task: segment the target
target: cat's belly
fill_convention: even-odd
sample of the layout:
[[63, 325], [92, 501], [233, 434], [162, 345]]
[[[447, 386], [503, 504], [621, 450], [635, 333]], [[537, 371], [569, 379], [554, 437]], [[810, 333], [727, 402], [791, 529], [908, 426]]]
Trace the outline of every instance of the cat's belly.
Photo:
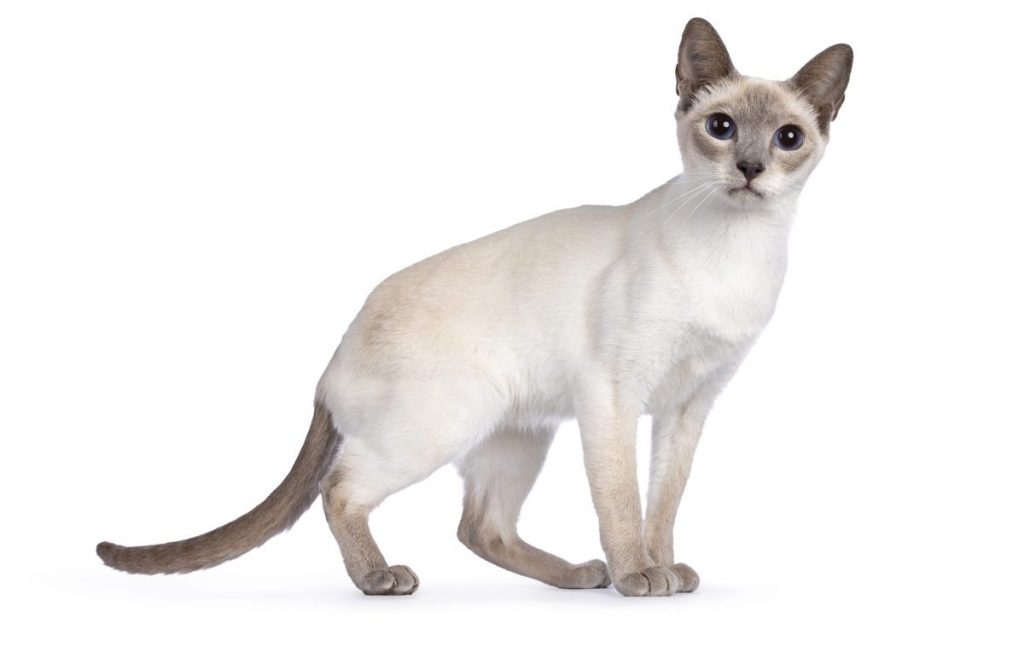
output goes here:
[[571, 377], [568, 372], [573, 367], [564, 360], [556, 360], [548, 356], [543, 357], [547, 364], [524, 357], [521, 361], [523, 365], [512, 371], [507, 379], [510, 388], [504, 419], [505, 424], [513, 428], [525, 430], [552, 427], [575, 416]]

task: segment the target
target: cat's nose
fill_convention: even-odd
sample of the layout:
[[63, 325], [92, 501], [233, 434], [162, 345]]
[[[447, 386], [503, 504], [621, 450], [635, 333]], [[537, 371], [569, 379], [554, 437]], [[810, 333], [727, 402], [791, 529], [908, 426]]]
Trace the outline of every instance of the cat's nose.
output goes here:
[[760, 163], [747, 161], [739, 161], [737, 164], [737, 168], [743, 173], [745, 178], [750, 181], [764, 171], [764, 165]]

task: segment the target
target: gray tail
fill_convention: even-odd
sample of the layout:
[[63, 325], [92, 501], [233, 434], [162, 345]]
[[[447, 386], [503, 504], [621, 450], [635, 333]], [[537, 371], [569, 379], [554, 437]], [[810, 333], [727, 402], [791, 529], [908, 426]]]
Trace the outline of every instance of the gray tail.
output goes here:
[[95, 551], [107, 566], [131, 573], [152, 574], [184, 573], [214, 566], [235, 558], [261, 545], [274, 536], [291, 527], [315, 500], [319, 492], [319, 483], [331, 463], [341, 438], [333, 426], [329, 411], [317, 402], [307, 436], [292, 468], [282, 482], [263, 502], [246, 514], [212, 531], [189, 539], [156, 545], [126, 547], [107, 542], [98, 543]]

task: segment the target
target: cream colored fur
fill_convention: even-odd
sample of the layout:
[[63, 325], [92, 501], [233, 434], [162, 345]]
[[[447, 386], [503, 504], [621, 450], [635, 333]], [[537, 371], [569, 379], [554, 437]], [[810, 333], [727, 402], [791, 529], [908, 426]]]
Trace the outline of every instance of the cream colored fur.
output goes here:
[[[558, 585], [586, 585], [590, 566], [576, 566], [521, 543], [514, 527], [519, 509], [541, 465], [554, 427], [576, 417], [582, 433], [585, 460], [613, 584], [626, 595], [666, 594], [697, 587], [697, 574], [673, 559], [671, 529], [707, 411], [772, 315], [786, 270], [787, 242], [799, 191], [822, 154], [828, 137], [817, 128], [817, 104], [788, 82], [769, 82], [731, 75], [700, 87], [689, 110], [678, 112], [678, 138], [687, 171], [633, 203], [620, 207], [587, 206], [555, 212], [444, 252], [393, 275], [376, 288], [352, 324], [319, 384], [317, 399], [329, 408], [344, 441], [337, 458], [337, 498], [359, 512], [369, 511], [390, 494], [423, 479], [443, 465], [455, 462], [466, 478], [467, 499], [460, 538], [477, 553], [509, 569]], [[647, 516], [643, 518], [636, 472], [635, 436], [638, 417], [651, 413], [655, 424]], [[704, 120], [712, 111], [729, 111], [741, 126], [735, 142], [714, 141], [704, 130]], [[773, 130], [788, 122], [802, 126], [807, 138], [798, 152], [772, 151]], [[768, 167], [752, 184], [763, 196], [735, 190], [746, 182], [735, 164], [739, 155], [762, 156]], [[608, 580], [594, 575], [589, 585], [600, 586]]]
[[[368, 594], [406, 594], [415, 590], [419, 581], [407, 566], [388, 566], [369, 531], [368, 515], [386, 497], [454, 462], [465, 478], [466, 498], [459, 538], [477, 554], [509, 570], [567, 589], [613, 585], [625, 595], [663, 595], [696, 589], [698, 577], [687, 565], [675, 563], [671, 531], [706, 414], [773, 314], [786, 270], [788, 238], [799, 192], [825, 150], [828, 125], [842, 101], [853, 53], [845, 46], [832, 46], [787, 82], [769, 82], [738, 75], [716, 32], [703, 20], [693, 19], [684, 33], [677, 70], [677, 135], [686, 172], [625, 206], [585, 206], [551, 213], [433, 256], [389, 277], [374, 290], [344, 336], [318, 385], [316, 398], [342, 442], [321, 484], [325, 512], [354, 582]], [[575, 565], [527, 544], [518, 537], [515, 523], [559, 424], [574, 417], [580, 424], [585, 462], [607, 560]], [[653, 414], [654, 428], [647, 515], [642, 515], [635, 445], [637, 420]], [[802, 148], [787, 152], [773, 145], [773, 133], [784, 124], [797, 124], [806, 135]], [[739, 127], [734, 138], [718, 141], [704, 128], [708, 115], [727, 112]], [[748, 184], [736, 163], [756, 159], [765, 169]]]

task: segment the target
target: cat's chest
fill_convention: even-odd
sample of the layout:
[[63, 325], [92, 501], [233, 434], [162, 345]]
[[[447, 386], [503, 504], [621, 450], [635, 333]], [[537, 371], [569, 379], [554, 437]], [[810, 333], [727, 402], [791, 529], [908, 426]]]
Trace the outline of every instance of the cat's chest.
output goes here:
[[737, 229], [737, 233], [729, 233], [713, 238], [696, 238], [680, 251], [664, 272], [672, 276], [674, 285], [673, 308], [681, 330], [686, 337], [739, 343], [756, 337], [772, 316], [781, 289], [786, 267], [786, 241], [763, 236], [752, 229], [747, 231]]
[[689, 275], [678, 286], [670, 313], [662, 315], [672, 334], [662, 343], [661, 352], [654, 357], [662, 362], [651, 367], [657, 370], [648, 381], [653, 390], [646, 401], [648, 405], [672, 404], [685, 400], [710, 379], [737, 366], [758, 337], [773, 313], [782, 283], [782, 272], [763, 267], [765, 260], [730, 260], [730, 264], [706, 263], [689, 269]]

